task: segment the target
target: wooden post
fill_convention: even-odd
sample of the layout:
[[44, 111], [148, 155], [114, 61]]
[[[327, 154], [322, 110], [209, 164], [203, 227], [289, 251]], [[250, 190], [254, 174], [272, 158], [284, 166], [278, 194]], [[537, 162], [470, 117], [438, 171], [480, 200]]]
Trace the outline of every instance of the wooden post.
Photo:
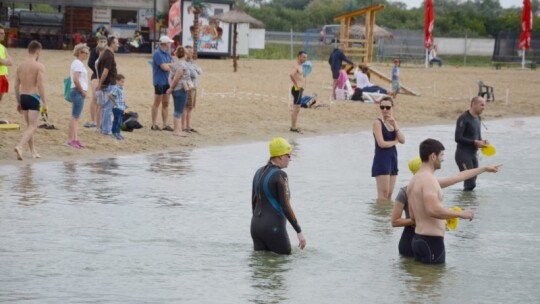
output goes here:
[[237, 47], [237, 39], [238, 35], [237, 30], [237, 23], [234, 23], [233, 28], [234, 32], [233, 45], [233, 62], [234, 72], [237, 72], [237, 57], [236, 53]]
[[371, 10], [369, 12], [369, 30], [367, 59], [367, 63], [371, 63], [372, 61], [373, 53], [374, 37], [375, 17], [375, 11]]

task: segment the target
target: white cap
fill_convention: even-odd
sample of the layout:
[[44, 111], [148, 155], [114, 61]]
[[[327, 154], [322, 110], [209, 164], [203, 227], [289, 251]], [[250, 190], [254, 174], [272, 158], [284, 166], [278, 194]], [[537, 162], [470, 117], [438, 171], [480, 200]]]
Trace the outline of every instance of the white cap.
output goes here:
[[170, 38], [168, 36], [164, 35], [165, 36], [161, 36], [159, 40], [160, 42], [160, 43], [164, 44], [169, 43], [173, 43], [174, 41]]

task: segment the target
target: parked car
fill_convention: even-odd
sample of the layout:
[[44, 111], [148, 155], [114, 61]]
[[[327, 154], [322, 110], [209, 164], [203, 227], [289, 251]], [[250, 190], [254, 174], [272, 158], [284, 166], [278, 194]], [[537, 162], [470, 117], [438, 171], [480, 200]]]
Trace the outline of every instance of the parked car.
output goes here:
[[336, 42], [340, 43], [339, 42], [340, 30], [340, 25], [338, 24], [334, 24], [330, 25], [324, 25], [319, 34], [319, 41], [323, 42], [325, 44], [330, 44]]

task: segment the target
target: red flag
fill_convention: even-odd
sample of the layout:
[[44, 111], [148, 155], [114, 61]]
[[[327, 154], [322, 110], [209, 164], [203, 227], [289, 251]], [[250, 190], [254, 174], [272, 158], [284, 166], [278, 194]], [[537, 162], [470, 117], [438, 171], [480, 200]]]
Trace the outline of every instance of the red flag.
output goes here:
[[181, 26], [181, 19], [180, 4], [180, 0], [177, 0], [171, 7], [169, 11], [169, 17], [168, 15], [169, 20], [168, 25], [168, 36], [172, 39], [182, 31]]
[[425, 35], [424, 44], [425, 48], [431, 48], [433, 44], [433, 38], [432, 33], [434, 25], [434, 15], [433, 0], [426, 0], [425, 3]]
[[530, 48], [531, 35], [532, 23], [532, 17], [531, 0], [523, 0], [523, 8], [521, 24], [521, 34], [518, 46], [519, 49], [526, 49]]

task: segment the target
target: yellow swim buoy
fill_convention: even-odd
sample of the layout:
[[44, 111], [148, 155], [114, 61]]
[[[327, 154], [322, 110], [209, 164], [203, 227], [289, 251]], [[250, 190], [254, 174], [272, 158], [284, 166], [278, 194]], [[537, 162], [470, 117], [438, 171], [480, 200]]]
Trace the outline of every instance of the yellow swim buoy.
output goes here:
[[[454, 218], [448, 219], [446, 221], [448, 229], [453, 230], [455, 230], [456, 229], [458, 225], [459, 219], [458, 217]], [[459, 207], [455, 206], [451, 208], [448, 209], [455, 211], [459, 211], [463, 210]]]
[[482, 154], [488, 157], [490, 157], [496, 154], [496, 150], [494, 146], [492, 145], [486, 145], [485, 147], [481, 148], [481, 150]]

